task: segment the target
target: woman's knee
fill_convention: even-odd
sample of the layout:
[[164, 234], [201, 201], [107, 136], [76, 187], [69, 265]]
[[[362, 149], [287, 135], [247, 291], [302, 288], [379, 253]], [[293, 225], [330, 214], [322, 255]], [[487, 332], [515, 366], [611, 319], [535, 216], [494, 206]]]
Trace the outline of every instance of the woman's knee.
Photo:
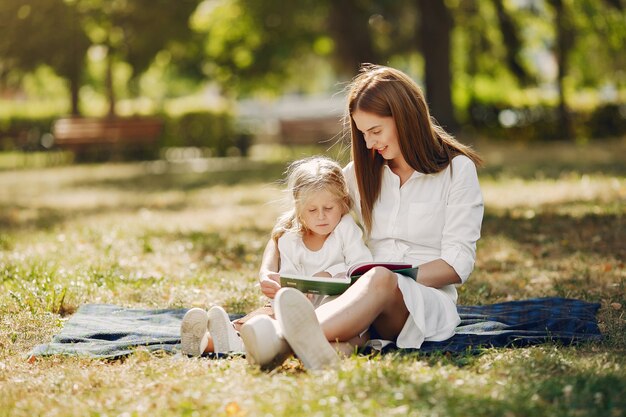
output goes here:
[[382, 291], [392, 293], [396, 291], [397, 287], [397, 278], [395, 274], [389, 270], [383, 267], [376, 267], [371, 270], [371, 275], [368, 274], [369, 276], [368, 286], [372, 289], [379, 293]]

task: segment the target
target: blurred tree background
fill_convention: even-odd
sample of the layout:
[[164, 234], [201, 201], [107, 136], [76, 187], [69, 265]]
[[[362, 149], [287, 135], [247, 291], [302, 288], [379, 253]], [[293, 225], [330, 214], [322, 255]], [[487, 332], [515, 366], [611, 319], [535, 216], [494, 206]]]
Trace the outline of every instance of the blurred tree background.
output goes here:
[[261, 110], [282, 97], [336, 96], [364, 62], [383, 64], [405, 70], [424, 87], [433, 115], [450, 130], [482, 137], [512, 140], [555, 140], [584, 141], [605, 137], [620, 137], [626, 133], [625, 0], [301, 0], [290, 2], [268, 0], [3, 0], [0, 4], [0, 150], [40, 150], [62, 146], [63, 132], [54, 123], [69, 114], [75, 130], [79, 119], [92, 124], [81, 124], [82, 134], [105, 144], [125, 138], [101, 138], [112, 133], [110, 120], [157, 116], [163, 123], [151, 147], [194, 146], [212, 149], [216, 155], [245, 154], [254, 134], [260, 133], [263, 125], [245, 125], [238, 103], [247, 102]]

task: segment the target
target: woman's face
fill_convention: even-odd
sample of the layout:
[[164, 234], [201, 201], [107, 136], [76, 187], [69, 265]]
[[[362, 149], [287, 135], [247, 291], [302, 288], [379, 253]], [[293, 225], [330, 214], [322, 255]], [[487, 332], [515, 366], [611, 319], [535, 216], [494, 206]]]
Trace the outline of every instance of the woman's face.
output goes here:
[[352, 118], [357, 128], [363, 135], [367, 149], [372, 149], [379, 153], [385, 160], [393, 161], [399, 158], [403, 158], [400, 150], [396, 125], [393, 117], [382, 117], [373, 113], [357, 110], [352, 113]]

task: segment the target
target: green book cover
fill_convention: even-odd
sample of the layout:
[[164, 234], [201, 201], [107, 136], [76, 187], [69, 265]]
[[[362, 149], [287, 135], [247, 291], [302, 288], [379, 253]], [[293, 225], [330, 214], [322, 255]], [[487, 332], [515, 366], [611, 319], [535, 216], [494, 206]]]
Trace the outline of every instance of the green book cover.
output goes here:
[[351, 266], [348, 271], [348, 276], [340, 277], [318, 277], [289, 274], [281, 274], [280, 283], [282, 287], [293, 287], [305, 293], [329, 295], [338, 295], [342, 293], [360, 277], [370, 269], [377, 266], [382, 266], [412, 279], [416, 280], [417, 276], [418, 267], [410, 264], [394, 262], [370, 262]]
[[337, 295], [343, 293], [352, 283], [349, 277], [334, 278], [326, 277], [316, 277], [281, 274], [280, 281], [282, 287], [292, 287], [297, 289], [304, 293], [331, 295]]

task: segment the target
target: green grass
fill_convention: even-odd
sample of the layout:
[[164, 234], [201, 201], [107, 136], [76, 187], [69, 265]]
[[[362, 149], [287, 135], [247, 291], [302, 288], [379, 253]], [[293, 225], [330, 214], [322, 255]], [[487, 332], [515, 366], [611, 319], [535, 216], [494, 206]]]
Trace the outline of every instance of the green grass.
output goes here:
[[346, 416], [622, 416], [626, 411], [626, 338], [625, 334], [626, 288], [624, 214], [626, 203], [626, 141], [612, 141], [594, 147], [557, 144], [509, 145], [476, 144], [489, 163], [480, 173], [486, 208], [476, 267], [471, 279], [459, 289], [461, 304], [482, 304], [544, 296], [571, 297], [601, 303], [598, 318], [605, 340], [573, 347], [550, 344], [518, 349], [487, 349], [476, 355], [419, 355], [372, 357], [355, 356], [342, 361], [338, 370], [307, 374], [295, 358], [268, 374], [248, 366], [243, 357], [229, 360], [199, 360], [149, 353], [141, 349], [124, 360], [105, 361], [71, 357], [50, 357], [27, 363], [28, 352], [36, 345], [49, 342], [78, 307], [87, 303], [112, 303], [125, 306], [155, 308], [222, 305], [231, 313], [245, 313], [265, 302], [256, 285], [256, 272], [272, 223], [283, 207], [279, 182], [287, 160], [302, 156], [298, 151], [282, 150], [279, 157], [218, 161], [197, 165], [160, 162], [64, 166], [0, 172], [0, 416], [189, 416], [200, 415], [235, 416], [295, 415]]

